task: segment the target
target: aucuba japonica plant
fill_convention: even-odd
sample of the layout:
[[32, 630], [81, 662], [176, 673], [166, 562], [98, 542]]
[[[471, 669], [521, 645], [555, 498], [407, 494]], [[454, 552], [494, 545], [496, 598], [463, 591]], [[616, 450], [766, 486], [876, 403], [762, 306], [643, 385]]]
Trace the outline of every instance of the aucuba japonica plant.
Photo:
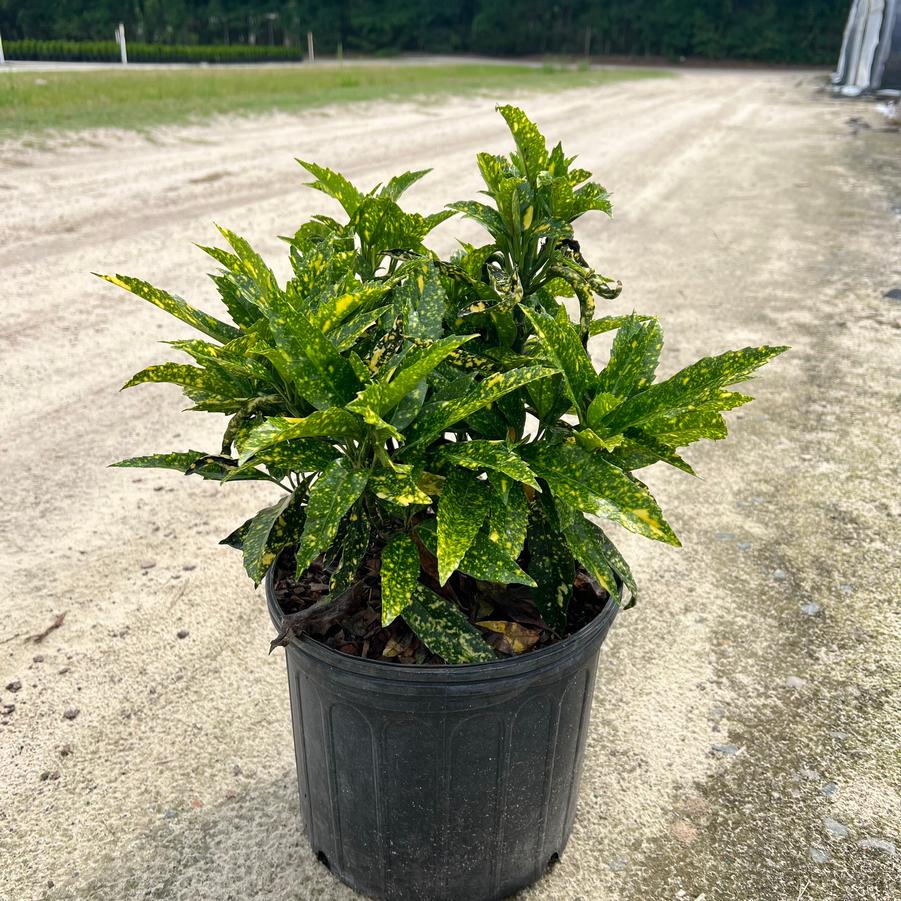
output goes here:
[[[728, 429], [721, 414], [752, 399], [729, 389], [786, 348], [753, 346], [700, 360], [663, 381], [655, 381], [663, 334], [656, 318], [637, 314], [595, 317], [596, 299], [615, 299], [621, 286], [589, 267], [574, 236], [573, 223], [588, 211], [612, 212], [608, 193], [556, 145], [552, 149], [521, 109], [500, 107], [517, 147], [509, 156], [477, 155], [487, 202], [462, 201], [428, 217], [402, 211], [400, 195], [429, 171], [407, 172], [365, 193], [333, 171], [302, 161], [316, 188], [339, 201], [342, 219], [316, 215], [287, 240], [294, 276], [283, 286], [244, 239], [220, 227], [231, 249], [203, 248], [223, 269], [212, 277], [232, 323], [199, 311], [178, 297], [131, 277], [103, 276], [191, 325], [205, 337], [170, 342], [194, 364], [168, 362], [139, 371], [124, 387], [157, 381], [179, 384], [196, 409], [229, 417], [217, 452], [187, 451], [132, 458], [113, 465], [169, 468], [219, 481], [254, 480], [276, 483], [284, 495], [245, 522], [222, 542], [242, 549], [245, 571], [258, 584], [283, 550], [294, 549], [298, 578], [322, 554], [330, 574], [325, 605], [350, 590], [371, 547], [379, 549], [382, 625], [401, 617], [431, 651], [452, 664], [496, 659], [482, 632], [442, 588], [455, 571], [496, 586], [526, 585], [543, 622], [557, 635], [565, 634], [578, 566], [620, 603], [634, 603], [638, 588], [627, 564], [595, 516], [662, 543], [680, 544], [637, 471], [660, 461], [692, 473], [678, 449], [701, 439], [723, 439]], [[449, 260], [441, 260], [422, 243], [430, 231], [456, 212], [482, 224], [490, 237], [480, 247], [467, 244]], [[592, 335], [616, 330], [608, 360], [598, 370], [589, 351]], [[579, 314], [570, 319], [565, 298]]]

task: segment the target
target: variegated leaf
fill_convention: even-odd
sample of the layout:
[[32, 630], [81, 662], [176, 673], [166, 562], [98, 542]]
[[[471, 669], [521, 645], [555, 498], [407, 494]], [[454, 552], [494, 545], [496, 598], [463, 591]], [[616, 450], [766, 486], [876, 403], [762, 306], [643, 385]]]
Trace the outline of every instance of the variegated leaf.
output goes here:
[[324, 436], [333, 440], [349, 437], [358, 437], [361, 433], [361, 423], [357, 416], [343, 409], [332, 408], [326, 410], [316, 411], [304, 418], [271, 417], [252, 430], [244, 441], [237, 447], [240, 453], [239, 460], [242, 464], [261, 450], [283, 442], [299, 438]]
[[642, 324], [636, 317], [630, 317], [618, 331], [614, 339], [608, 364], [597, 378], [598, 391], [618, 397], [627, 397], [642, 390], [653, 381], [663, 343], [662, 329], [656, 319]]
[[368, 471], [353, 469], [346, 460], [340, 459], [330, 464], [313, 485], [308, 498], [304, 531], [296, 553], [298, 577], [305, 571], [320, 552], [330, 547], [336, 535], [341, 520], [363, 491], [368, 479]]
[[100, 278], [125, 289], [162, 309], [191, 326], [218, 341], [225, 343], [238, 337], [242, 334], [238, 329], [192, 307], [182, 299], [138, 279], [120, 275], [103, 275], [97, 274]]
[[270, 536], [278, 520], [285, 512], [293, 499], [293, 495], [288, 495], [275, 504], [260, 511], [251, 521], [243, 537], [243, 553], [245, 570], [256, 585], [260, 583], [277, 556], [277, 551], [270, 549]]
[[529, 383], [554, 374], [554, 370], [541, 366], [529, 366], [491, 375], [471, 387], [461, 396], [439, 401], [426, 407], [408, 430], [406, 450], [433, 439], [474, 412], [488, 406], [499, 398]]
[[488, 484], [455, 467], [446, 479], [437, 509], [437, 548], [439, 583], [443, 586], [456, 568], [475, 538], [488, 511], [489, 499]]
[[254, 466], [264, 465], [274, 474], [278, 473], [280, 477], [290, 472], [299, 473], [309, 473], [324, 470], [338, 455], [337, 450], [323, 440], [300, 438], [272, 445], [254, 455], [250, 464]]
[[477, 439], [442, 446], [435, 455], [440, 459], [447, 460], [472, 470], [493, 470], [504, 474], [515, 480], [531, 486], [537, 490], [541, 490], [534, 475], [518, 453], [502, 441], [493, 441]]
[[495, 495], [491, 502], [488, 518], [488, 537], [500, 547], [507, 557], [515, 561], [522, 552], [526, 536], [528, 521], [528, 502], [521, 485], [502, 478], [491, 480]]
[[680, 542], [662, 516], [659, 506], [645, 486], [596, 454], [585, 450], [574, 443], [537, 442], [526, 447], [521, 452], [537, 476], [546, 480], [555, 499], [561, 503], [586, 513], [593, 513], [618, 523], [628, 529], [653, 539], [676, 545]]
[[371, 492], [381, 499], [389, 501], [400, 506], [408, 506], [414, 504], [426, 505], [431, 503], [431, 498], [419, 488], [411, 471], [383, 469], [374, 471], [370, 478], [368, 487]]
[[656, 319], [655, 317], [644, 315], [639, 315], [634, 313], [629, 315], [609, 316], [596, 318], [592, 321], [590, 327], [590, 334], [593, 336], [606, 332], [619, 329], [634, 317], [643, 322]]
[[455, 350], [463, 344], [477, 336], [473, 335], [448, 336], [430, 343], [424, 347], [414, 347], [407, 351], [398, 367], [389, 378], [384, 378], [369, 384], [347, 405], [348, 409], [362, 414], [367, 409], [371, 409], [381, 417], [389, 412], [424, 378]]
[[350, 587], [353, 583], [368, 551], [370, 540], [370, 523], [359, 502], [351, 508], [346, 517], [346, 526], [341, 547], [341, 560], [331, 577], [329, 587], [331, 596], [336, 595]]
[[382, 626], [385, 627], [391, 624], [397, 616], [402, 614], [413, 600], [420, 573], [420, 561], [418, 548], [409, 534], [401, 533], [389, 540], [382, 551], [380, 572], [381, 584]]
[[233, 387], [211, 370], [180, 363], [165, 363], [148, 367], [133, 376], [123, 386], [122, 390], [141, 384], [150, 383], [172, 383], [184, 388], [188, 392], [201, 392], [222, 397], [230, 397]]
[[547, 168], [549, 155], [544, 137], [536, 126], [521, 109], [508, 105], [497, 108], [507, 123], [516, 143], [523, 169], [523, 173], [534, 184], [537, 180], [539, 173]]
[[590, 359], [581, 343], [577, 329], [569, 322], [558, 321], [544, 313], [524, 308], [522, 309], [542, 343], [542, 348], [548, 358], [562, 374], [566, 391], [576, 409], [582, 410], [595, 383], [596, 375]]
[[[476, 535], [463, 557], [455, 569], [478, 580], [504, 585], [516, 583], [531, 586], [535, 585], [534, 580], [520, 568], [515, 559], [509, 556], [505, 549], [489, 537], [490, 532], [483, 527]], [[417, 533], [425, 546], [432, 554], [437, 556], [437, 536], [434, 519], [426, 519], [418, 526]]]
[[601, 531], [599, 527], [585, 518], [581, 513], [577, 512], [563, 527], [563, 533], [570, 551], [577, 562], [582, 564], [590, 575], [600, 584], [616, 602], [620, 603], [620, 593], [615, 574], [603, 551], [603, 546], [599, 535]]
[[565, 629], [568, 608], [572, 598], [575, 575], [575, 562], [565, 542], [561, 540], [560, 530], [547, 520], [550, 513], [546, 508], [547, 502], [533, 504], [529, 518], [527, 544], [529, 552], [528, 572], [535, 582], [534, 601], [544, 621], [559, 634]]
[[402, 316], [404, 334], [411, 338], [439, 339], [443, 333], [443, 320], [446, 313], [447, 301], [446, 294], [434, 265], [430, 260], [411, 268], [409, 277], [394, 289], [394, 303], [398, 314]]
[[381, 194], [388, 197], [396, 202], [400, 197], [409, 187], [432, 171], [431, 169], [425, 169], [416, 171], [409, 171], [397, 176], [392, 177], [388, 182], [381, 190]]
[[191, 450], [184, 452], [175, 452], [163, 453], [141, 456], [125, 459], [109, 465], [112, 467], [135, 468], [158, 468], [175, 470], [185, 474], [195, 461], [205, 456], [204, 452]]
[[338, 173], [316, 164], [298, 159], [298, 163], [317, 179], [307, 185], [335, 198], [341, 205], [349, 216], [353, 215], [363, 198], [361, 192], [356, 188], [343, 176]]
[[639, 426], [651, 419], [662, 416], [673, 417], [690, 411], [718, 396], [721, 388], [749, 379], [753, 372], [769, 360], [785, 351], [787, 347], [770, 347], [765, 346], [726, 352], [718, 356], [705, 358], [687, 367], [665, 381], [652, 385], [642, 392], [627, 399], [604, 418], [603, 424], [609, 433], [620, 432], [629, 427]]
[[429, 649], [450, 664], [490, 662], [496, 659], [496, 655], [479, 632], [466, 618], [456, 605], [433, 592], [425, 586], [418, 584], [415, 590], [415, 600], [403, 611], [403, 617], [414, 632]]

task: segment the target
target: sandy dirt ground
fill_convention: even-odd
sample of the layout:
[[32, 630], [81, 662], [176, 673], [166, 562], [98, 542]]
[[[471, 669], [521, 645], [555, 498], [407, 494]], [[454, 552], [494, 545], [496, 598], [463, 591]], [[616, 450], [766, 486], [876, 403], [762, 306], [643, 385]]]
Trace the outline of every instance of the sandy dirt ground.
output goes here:
[[[901, 135], [882, 132], [871, 107], [828, 99], [811, 74], [703, 72], [524, 100], [527, 110], [615, 193], [616, 219], [587, 221], [579, 234], [589, 257], [626, 284], [611, 310], [659, 313], [668, 338], [665, 375], [703, 354], [764, 342], [793, 345], [752, 387], [757, 402], [732, 414], [730, 441], [689, 452], [701, 480], [676, 472], [652, 472], [648, 480], [686, 546], [679, 550], [624, 535], [622, 542], [644, 586], [644, 601], [619, 619], [603, 650], [577, 821], [567, 854], [522, 901], [886, 899], [901, 895], [901, 648], [899, 644], [899, 320], [901, 289]], [[403, 168], [436, 167], [410, 195], [413, 206], [429, 211], [479, 189], [474, 153], [509, 146], [489, 98], [424, 105], [364, 106], [134, 135], [97, 134], [40, 147], [0, 146], [0, 269], [2, 276], [0, 443], [0, 899], [43, 899], [250, 899], [348, 901], [355, 897], [312, 857], [300, 831], [283, 655], [265, 655], [273, 629], [234, 552], [215, 543], [269, 498], [258, 485], [215, 486], [164, 472], [111, 470], [105, 464], [130, 454], [215, 445], [219, 418], [182, 414], [177, 390], [153, 385], [116, 393], [130, 374], [168, 353], [157, 341], [185, 336], [179, 322], [88, 275], [93, 270], [137, 274], [214, 309], [205, 257], [189, 243], [214, 241], [213, 220], [238, 230], [287, 268], [279, 235], [330, 201], [302, 187], [295, 155], [337, 167], [367, 186]], [[453, 235], [478, 238], [475, 225], [455, 221], [436, 232], [436, 248], [449, 249]]]

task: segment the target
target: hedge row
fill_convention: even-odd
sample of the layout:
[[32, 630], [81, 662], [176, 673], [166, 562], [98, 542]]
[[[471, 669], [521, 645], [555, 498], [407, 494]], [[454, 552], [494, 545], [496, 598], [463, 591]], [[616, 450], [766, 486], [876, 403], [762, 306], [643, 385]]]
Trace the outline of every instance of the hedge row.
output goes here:
[[[288, 47], [257, 45], [167, 45], [135, 43], [127, 42], [128, 62], [176, 63], [240, 63], [299, 60], [304, 59], [300, 47]], [[53, 61], [116, 62], [120, 59], [119, 45], [114, 41], [53, 41], [22, 40], [3, 43], [5, 57], [10, 60]]]

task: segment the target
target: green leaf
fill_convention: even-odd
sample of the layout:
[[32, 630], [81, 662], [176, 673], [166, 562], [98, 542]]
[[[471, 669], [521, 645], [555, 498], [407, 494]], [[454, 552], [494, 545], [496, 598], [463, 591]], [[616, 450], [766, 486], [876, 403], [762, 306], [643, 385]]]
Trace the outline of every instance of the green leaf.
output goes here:
[[618, 397], [627, 397], [640, 391], [653, 381], [663, 343], [662, 330], [656, 319], [642, 324], [636, 317], [630, 317], [618, 331], [614, 339], [608, 364], [598, 377], [598, 391]]
[[338, 453], [334, 447], [320, 440], [301, 438], [272, 445], [253, 456], [252, 466], [264, 465], [271, 470], [286, 474], [290, 472], [317, 472], [323, 470], [337, 457]]
[[298, 163], [317, 179], [307, 185], [320, 191], [337, 200], [349, 216], [353, 215], [363, 198], [361, 192], [356, 188], [343, 176], [338, 173], [313, 163], [297, 159]]
[[719, 396], [719, 389], [748, 379], [755, 370], [789, 348], [764, 346], [727, 352], [718, 356], [705, 358], [687, 367], [665, 381], [652, 385], [642, 392], [627, 399], [604, 418], [603, 424], [609, 433], [620, 432], [631, 426], [639, 426], [651, 419], [661, 416], [673, 417], [678, 414], [691, 412], [702, 404], [709, 403]]
[[[512, 584], [535, 585], [534, 581], [503, 548], [489, 537], [490, 532], [482, 528], [476, 535], [457, 567], [458, 571], [479, 580], [504, 585]], [[424, 545], [432, 554], [437, 556], [437, 537], [434, 519], [425, 519], [417, 528], [417, 532]]]
[[508, 105], [496, 107], [507, 123], [516, 143], [519, 153], [523, 174], [527, 176], [530, 182], [536, 183], [539, 173], [547, 168], [548, 162], [548, 153], [545, 139], [536, 126], [521, 109]]
[[547, 315], [524, 307], [523, 311], [542, 343], [542, 348], [550, 360], [562, 373], [566, 391], [576, 409], [581, 411], [587, 402], [589, 393], [595, 383], [596, 377], [591, 361], [581, 343], [577, 329], [570, 322], [559, 322]]
[[590, 428], [595, 429], [599, 428], [605, 416], [612, 410], [621, 403], [623, 398], [611, 394], [601, 390], [593, 399], [587, 408], [585, 420]]
[[452, 398], [427, 405], [408, 430], [405, 450], [433, 439], [477, 410], [487, 407], [499, 398], [529, 383], [554, 374], [554, 370], [541, 366], [529, 366], [491, 375], [474, 385], [460, 397]]
[[418, 487], [412, 474], [408, 471], [396, 471], [388, 469], [374, 471], [370, 478], [368, 487], [371, 492], [381, 499], [389, 501], [400, 506], [408, 506], [414, 504], [428, 505], [432, 499]]
[[437, 509], [437, 550], [439, 577], [439, 584], [443, 586], [456, 568], [475, 538], [488, 511], [489, 498], [488, 485], [460, 469], [454, 468], [448, 476]]
[[527, 570], [536, 583], [534, 594], [535, 603], [544, 621], [560, 634], [566, 626], [568, 608], [572, 598], [575, 575], [575, 562], [560, 532], [548, 518], [549, 513], [544, 504], [535, 503], [530, 511], [527, 540], [529, 559]]
[[644, 536], [678, 546], [680, 542], [664, 519], [658, 505], [650, 493], [642, 484], [599, 456], [571, 443], [538, 442], [528, 446], [521, 452], [537, 476], [546, 480], [556, 501], [581, 511], [602, 516]]
[[488, 515], [488, 537], [500, 547], [507, 557], [515, 561], [522, 552], [527, 532], [529, 505], [522, 487], [501, 477], [492, 481], [494, 492]]
[[144, 383], [171, 383], [182, 387], [191, 392], [202, 392], [227, 397], [231, 392], [231, 386], [210, 370], [185, 364], [165, 363], [148, 367], [133, 376], [123, 386], [122, 390]]
[[242, 335], [239, 330], [187, 304], [183, 299], [154, 287], [148, 283], [135, 278], [119, 275], [103, 275], [95, 273], [100, 278], [125, 289], [162, 309], [191, 326], [218, 341], [225, 343]]
[[[300, 387], [313, 376], [315, 382], [322, 386], [335, 403], [345, 403], [351, 399], [360, 387], [360, 382], [352, 367], [341, 355], [329, 338], [309, 321], [304, 311], [295, 309], [285, 294], [279, 291], [270, 296], [266, 314], [276, 342], [286, 353], [289, 360], [302, 367], [296, 374]], [[303, 372], [312, 368], [307, 364], [312, 364], [313, 373]]]
[[657, 462], [665, 462], [691, 475], [696, 475], [693, 469], [673, 448], [639, 429], [631, 429], [626, 432], [622, 442], [616, 449], [611, 461], [620, 468], [629, 471], [651, 465]]
[[397, 176], [392, 177], [386, 185], [381, 190], [381, 195], [385, 196], [392, 200], [397, 201], [404, 192], [416, 182], [432, 171], [431, 169], [426, 169], [415, 171], [409, 171]]
[[403, 611], [403, 617], [414, 632], [429, 649], [450, 664], [490, 662], [496, 659], [496, 655], [477, 629], [470, 623], [456, 605], [433, 592], [425, 586], [418, 584], [415, 589], [415, 600]]
[[288, 507], [294, 496], [288, 495], [273, 505], [265, 508], [253, 517], [243, 537], [243, 553], [245, 570], [256, 585], [260, 583], [277, 556], [277, 552], [269, 549], [270, 538], [276, 523]]
[[186, 452], [177, 452], [163, 453], [141, 456], [126, 459], [110, 464], [111, 467], [134, 468], [158, 468], [175, 470], [185, 474], [195, 461], [205, 456], [204, 452], [190, 450]]
[[359, 569], [364, 560], [369, 547], [370, 539], [370, 524], [363, 511], [359, 509], [361, 505], [357, 503], [349, 512], [347, 516], [340, 563], [331, 576], [329, 588], [333, 596], [347, 589], [355, 581]]
[[418, 548], [409, 534], [402, 533], [393, 537], [385, 546], [382, 552], [380, 573], [381, 583], [382, 627], [390, 625], [398, 615], [402, 614], [413, 600], [420, 573], [420, 561]]
[[242, 464], [263, 449], [279, 443], [305, 437], [324, 437], [334, 440], [346, 437], [358, 437], [361, 433], [361, 424], [359, 418], [346, 410], [335, 408], [317, 411], [304, 418], [271, 417], [252, 430], [238, 447], [240, 453], [239, 460]]
[[588, 521], [581, 513], [577, 513], [563, 529], [566, 542], [576, 561], [582, 564], [588, 572], [608, 593], [616, 602], [620, 602], [619, 588], [614, 571], [603, 552], [603, 547], [598, 534], [602, 530], [596, 525]]
[[404, 356], [399, 366], [390, 377], [369, 384], [347, 405], [348, 409], [362, 414], [367, 409], [371, 409], [380, 416], [386, 415], [426, 376], [431, 372], [456, 349], [478, 335], [450, 336], [430, 343], [423, 347], [413, 347]]
[[520, 456], [503, 441], [495, 441], [476, 439], [442, 446], [437, 452], [436, 456], [473, 470], [494, 470], [502, 473], [517, 481], [528, 484], [537, 490], [541, 490], [534, 475]]
[[438, 339], [444, 332], [442, 323], [446, 313], [447, 299], [445, 291], [434, 265], [430, 260], [418, 266], [411, 268], [409, 277], [394, 289], [394, 297], [395, 307], [403, 322], [403, 333], [410, 338], [421, 338]]
[[505, 234], [506, 230], [503, 220], [497, 210], [483, 203], [475, 201], [460, 201], [448, 204], [448, 208], [454, 211], [459, 212], [479, 223], [496, 239]]
[[306, 570], [319, 553], [328, 548], [334, 540], [341, 520], [363, 491], [368, 479], [368, 471], [352, 469], [348, 462], [342, 459], [333, 462], [318, 478], [311, 489], [307, 503], [306, 522], [301, 540], [296, 552], [298, 577]]
[[609, 331], [615, 330], [620, 328], [627, 323], [630, 319], [635, 318], [642, 322], [647, 321], [654, 320], [655, 317], [644, 315], [639, 315], [634, 313], [629, 315], [611, 316], [597, 318], [590, 323], [590, 335], [594, 336]]

